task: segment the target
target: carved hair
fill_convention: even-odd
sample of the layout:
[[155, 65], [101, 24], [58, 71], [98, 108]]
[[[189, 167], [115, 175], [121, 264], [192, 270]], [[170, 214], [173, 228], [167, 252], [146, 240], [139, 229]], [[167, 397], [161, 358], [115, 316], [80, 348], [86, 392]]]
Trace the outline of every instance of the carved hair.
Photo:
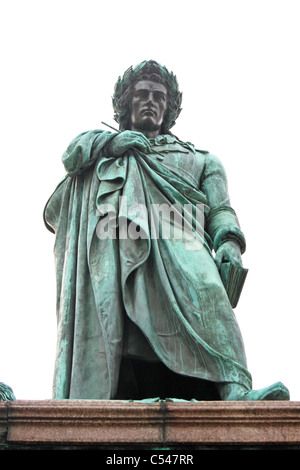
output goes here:
[[115, 85], [114, 94], [112, 98], [114, 113], [114, 119], [119, 123], [119, 127], [122, 131], [130, 128], [131, 102], [133, 94], [133, 88], [136, 83], [142, 80], [149, 80], [163, 84], [167, 90], [167, 109], [161, 129], [162, 133], [169, 133], [169, 129], [174, 126], [175, 122], [181, 111], [182, 94], [178, 88], [178, 83], [175, 75], [153, 60], [149, 60], [137, 65], [134, 69], [131, 67], [126, 70], [122, 78], [120, 77]]

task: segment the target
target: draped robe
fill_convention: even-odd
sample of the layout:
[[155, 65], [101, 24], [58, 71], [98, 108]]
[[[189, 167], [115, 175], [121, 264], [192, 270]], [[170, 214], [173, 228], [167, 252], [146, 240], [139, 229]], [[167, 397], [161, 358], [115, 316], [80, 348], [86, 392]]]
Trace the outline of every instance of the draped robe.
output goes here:
[[[229, 382], [240, 383], [251, 389], [251, 376], [247, 369], [243, 342], [238, 325], [214, 261], [213, 253], [225, 240], [235, 240], [245, 251], [245, 240], [235, 213], [230, 205], [225, 172], [219, 160], [209, 153], [197, 150], [190, 144], [184, 143], [171, 135], [163, 135], [151, 140], [152, 152], [143, 154], [133, 149], [118, 157], [106, 153], [106, 145], [117, 134], [98, 130], [83, 132], [72, 141], [62, 158], [67, 174], [47, 202], [44, 213], [45, 226], [56, 235], [54, 247], [57, 286], [57, 346], [53, 390], [53, 397], [59, 399], [113, 399], [116, 395], [122, 357], [127, 354], [151, 360], [151, 355], [176, 373], [213, 382]], [[203, 227], [195, 217], [181, 212], [182, 221], [191, 227], [194, 238], [189, 236], [176, 237], [176, 221], [172, 223], [173, 236], [161, 236], [162, 219], [153, 227], [149, 216], [153, 207], [203, 207]], [[135, 237], [121, 235], [121, 227], [134, 228]], [[141, 210], [137, 212], [130, 210], [138, 204]], [[130, 325], [132, 332], [125, 332], [126, 323]], [[110, 236], [106, 236], [103, 227], [110, 230]]]

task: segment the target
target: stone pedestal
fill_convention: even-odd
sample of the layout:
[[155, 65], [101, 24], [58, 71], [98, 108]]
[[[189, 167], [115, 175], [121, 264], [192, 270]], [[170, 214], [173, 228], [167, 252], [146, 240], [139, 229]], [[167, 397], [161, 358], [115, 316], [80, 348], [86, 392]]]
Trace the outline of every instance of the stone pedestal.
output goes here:
[[300, 402], [184, 402], [160, 401], [152, 403], [144, 402], [76, 400], [18, 401], [0, 402], [0, 449], [127, 449], [220, 449], [229, 448], [252, 449], [300, 449]]

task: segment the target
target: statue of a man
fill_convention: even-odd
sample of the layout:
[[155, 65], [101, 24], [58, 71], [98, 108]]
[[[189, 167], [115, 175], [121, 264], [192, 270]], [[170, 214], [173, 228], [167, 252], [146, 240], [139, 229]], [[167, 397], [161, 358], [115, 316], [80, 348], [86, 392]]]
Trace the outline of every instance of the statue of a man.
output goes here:
[[54, 399], [138, 399], [155, 397], [184, 399], [259, 400], [289, 400], [289, 391], [280, 382], [261, 390], [252, 390], [251, 376], [247, 368], [243, 342], [239, 328], [220, 275], [220, 267], [224, 261], [241, 266], [241, 255], [245, 250], [245, 239], [234, 211], [230, 205], [225, 172], [218, 158], [207, 152], [195, 149], [192, 144], [181, 141], [170, 132], [181, 110], [181, 98], [176, 77], [155, 61], [145, 61], [134, 68], [130, 67], [117, 81], [113, 98], [115, 117], [120, 129], [114, 132], [99, 130], [84, 132], [73, 140], [62, 158], [67, 175], [49, 199], [44, 214], [46, 226], [56, 235], [55, 250], [57, 282], [57, 311], [58, 331], [54, 386]]

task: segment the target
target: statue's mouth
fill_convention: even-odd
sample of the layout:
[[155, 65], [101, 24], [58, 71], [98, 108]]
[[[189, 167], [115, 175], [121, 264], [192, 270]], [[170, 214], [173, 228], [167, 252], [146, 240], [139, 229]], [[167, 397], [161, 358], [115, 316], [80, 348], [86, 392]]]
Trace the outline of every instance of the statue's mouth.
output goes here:
[[144, 110], [143, 111], [142, 113], [146, 115], [151, 115], [155, 116], [156, 114], [155, 110], [152, 108], [148, 108]]

